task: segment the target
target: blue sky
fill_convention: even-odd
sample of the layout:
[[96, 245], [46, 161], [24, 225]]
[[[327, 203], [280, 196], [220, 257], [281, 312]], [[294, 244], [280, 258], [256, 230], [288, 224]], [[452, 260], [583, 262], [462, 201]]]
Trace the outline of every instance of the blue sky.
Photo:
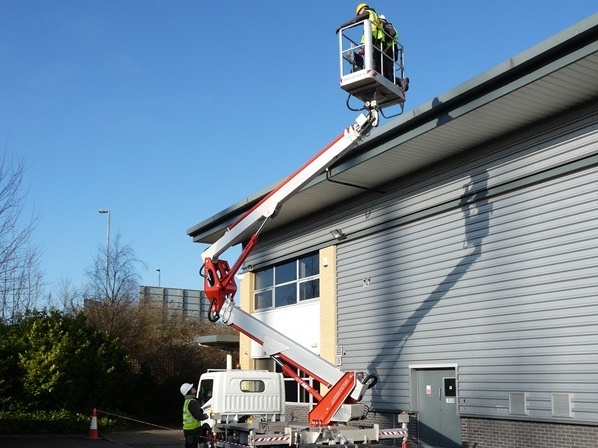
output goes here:
[[[106, 243], [106, 218], [97, 209], [111, 210], [111, 234], [120, 233], [123, 242], [130, 244], [148, 269], [141, 269], [142, 284], [157, 285], [159, 267], [162, 286], [200, 289], [202, 284], [197, 274], [204, 245], [194, 244], [185, 231], [203, 220], [288, 175], [353, 122], [356, 114], [345, 108], [346, 94], [338, 87], [339, 72], [335, 28], [353, 16], [357, 1], [193, 1], [113, 0], [91, 1], [0, 0], [0, 136], [2, 149], [26, 160], [27, 213], [34, 212], [40, 217], [33, 241], [42, 251], [42, 267], [50, 290], [63, 278], [79, 287], [96, 251]], [[413, 109], [597, 12], [595, 1], [413, 0], [409, 1], [379, 1], [370, 5], [396, 25], [405, 49], [406, 71], [411, 81], [405, 110]]]

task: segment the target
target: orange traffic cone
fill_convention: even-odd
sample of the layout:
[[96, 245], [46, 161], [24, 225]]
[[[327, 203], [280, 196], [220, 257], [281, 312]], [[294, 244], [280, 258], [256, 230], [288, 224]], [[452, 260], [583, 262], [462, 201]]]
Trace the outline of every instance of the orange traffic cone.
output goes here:
[[90, 427], [89, 432], [88, 439], [99, 439], [98, 431], [97, 426], [97, 416], [96, 409], [94, 408], [92, 413]]

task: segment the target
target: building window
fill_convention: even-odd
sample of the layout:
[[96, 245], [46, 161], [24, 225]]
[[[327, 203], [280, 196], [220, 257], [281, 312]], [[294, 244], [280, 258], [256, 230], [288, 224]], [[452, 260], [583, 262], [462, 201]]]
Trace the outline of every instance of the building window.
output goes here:
[[301, 301], [315, 298], [319, 298], [319, 254], [315, 253], [256, 272], [256, 288], [254, 294], [254, 305], [256, 310], [295, 304]]
[[[308, 403], [313, 404], [313, 396], [292, 378], [284, 377], [285, 389], [285, 403]], [[297, 369], [296, 373], [314, 389], [319, 392], [320, 388], [320, 385], [318, 381], [303, 374]], [[281, 367], [277, 364], [275, 364], [276, 371], [281, 373]]]
[[[284, 377], [285, 393], [285, 402], [294, 404], [301, 403], [307, 403], [314, 404], [314, 399], [308, 392], [293, 379], [288, 377]], [[256, 359], [254, 367], [259, 370], [264, 370], [273, 371], [281, 373], [281, 367], [271, 359]], [[320, 385], [317, 380], [310, 378], [303, 374], [297, 369], [296, 373], [318, 392], [320, 391]]]
[[257, 393], [266, 391], [265, 390], [265, 383], [261, 380], [242, 380], [240, 383], [240, 388], [242, 392], [257, 392]]

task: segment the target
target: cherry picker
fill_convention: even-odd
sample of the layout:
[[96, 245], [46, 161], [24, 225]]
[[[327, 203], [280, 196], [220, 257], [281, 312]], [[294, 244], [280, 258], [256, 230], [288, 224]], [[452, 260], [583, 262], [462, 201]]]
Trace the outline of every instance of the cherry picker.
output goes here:
[[[237, 289], [235, 276], [257, 243], [259, 235], [288, 199], [356, 146], [379, 122], [381, 108], [398, 105], [402, 108], [405, 98], [405, 86], [396, 81], [404, 79], [402, 46], [398, 46], [400, 54], [393, 56], [393, 77], [383, 76], [374, 69], [370, 20], [365, 20], [339, 31], [341, 86], [351, 96], [363, 101], [363, 111], [352, 124], [230, 226], [222, 236], [202, 253], [203, 264], [201, 274], [204, 278], [204, 290], [210, 302], [209, 319], [213, 322], [220, 320], [263, 346], [263, 355], [271, 357], [280, 367], [283, 373], [298, 382], [313, 398], [316, 404], [309, 412], [305, 426], [299, 428], [283, 423], [283, 412], [261, 409], [260, 399], [242, 409], [230, 408], [223, 404], [226, 400], [224, 394], [230, 397], [239, 391], [227, 389], [232, 384], [251, 384], [250, 391], [266, 391], [257, 382], [267, 383], [264, 375], [243, 379], [244, 373], [209, 372], [201, 376], [198, 395], [205, 413], [211, 413], [211, 429], [216, 435], [216, 445], [228, 448], [233, 446], [329, 444], [356, 442], [369, 443], [385, 438], [407, 437], [406, 420], [402, 420], [402, 428], [381, 430], [375, 425], [370, 428], [341, 426], [350, 421], [363, 419], [367, 415], [368, 407], [360, 402], [368, 389], [374, 386], [378, 380], [376, 375], [360, 372], [345, 372], [256, 318], [235, 306], [234, 299]], [[228, 248], [240, 243], [245, 243], [240, 255], [232, 266], [220, 257]], [[318, 390], [305, 380], [307, 375], [326, 388], [327, 392]], [[355, 54], [366, 55], [360, 67], [355, 66]], [[351, 34], [357, 32], [363, 33], [363, 43]], [[220, 380], [229, 386], [215, 387]], [[284, 403], [284, 390], [280, 398]]]

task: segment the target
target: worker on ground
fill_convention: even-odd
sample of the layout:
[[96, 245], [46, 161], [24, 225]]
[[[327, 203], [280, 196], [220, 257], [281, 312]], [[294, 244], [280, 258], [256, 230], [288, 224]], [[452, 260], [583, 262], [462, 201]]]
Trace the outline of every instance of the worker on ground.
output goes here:
[[[379, 73], [381, 73], [382, 63], [382, 52], [384, 37], [381, 21], [375, 10], [365, 3], [359, 3], [356, 8], [356, 16], [352, 19], [340, 26], [336, 31], [337, 35], [340, 29], [360, 22], [367, 19], [371, 22], [372, 42], [372, 47], [374, 65], [373, 69]], [[362, 43], [365, 41], [362, 37]], [[363, 69], [363, 64], [361, 64]]]
[[197, 391], [192, 383], [184, 383], [180, 388], [180, 392], [185, 398], [183, 409], [183, 429], [185, 440], [185, 448], [197, 448], [202, 430], [201, 421], [209, 418], [202, 410], [195, 397]]

